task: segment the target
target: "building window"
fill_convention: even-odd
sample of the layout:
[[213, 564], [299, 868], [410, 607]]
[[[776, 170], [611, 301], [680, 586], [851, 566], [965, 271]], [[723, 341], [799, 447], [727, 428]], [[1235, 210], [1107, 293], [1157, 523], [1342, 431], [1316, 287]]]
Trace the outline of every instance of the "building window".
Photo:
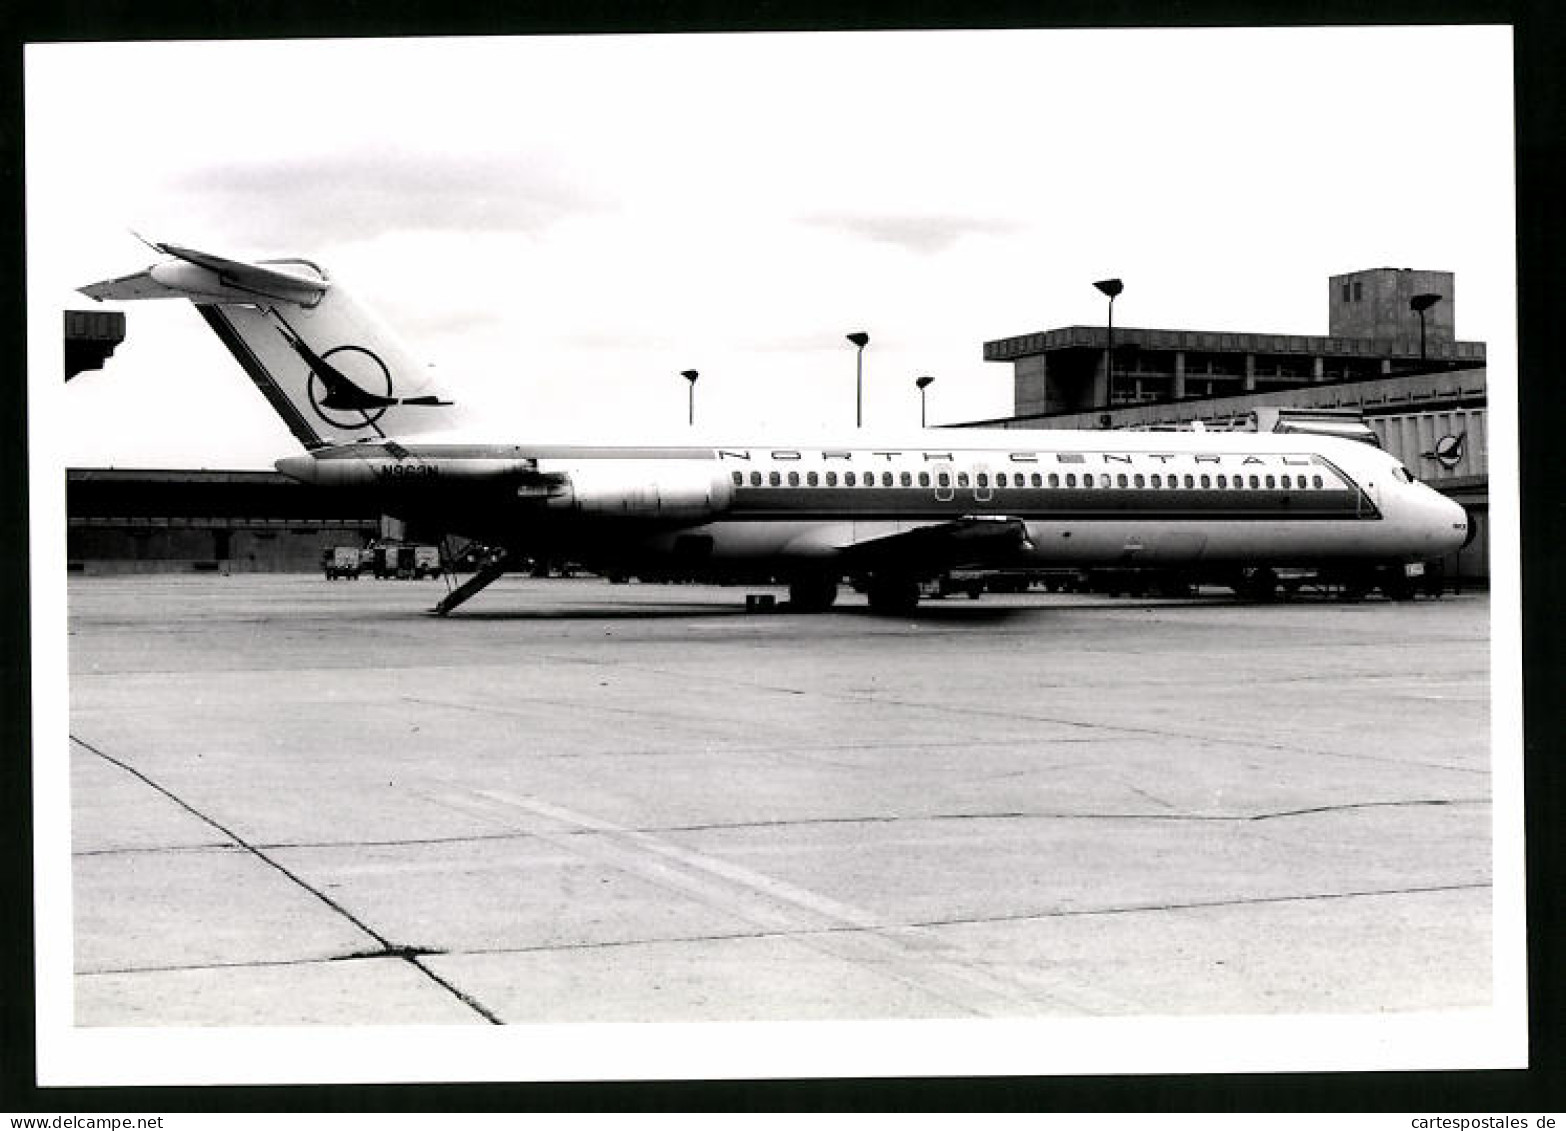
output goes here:
[[1350, 301], [1351, 293], [1351, 288], [1349, 282], [1342, 283], [1342, 301], [1346, 303]]
[[1362, 301], [1363, 297], [1363, 286], [1361, 281], [1355, 281], [1353, 285], [1354, 294], [1352, 299], [1356, 302]]

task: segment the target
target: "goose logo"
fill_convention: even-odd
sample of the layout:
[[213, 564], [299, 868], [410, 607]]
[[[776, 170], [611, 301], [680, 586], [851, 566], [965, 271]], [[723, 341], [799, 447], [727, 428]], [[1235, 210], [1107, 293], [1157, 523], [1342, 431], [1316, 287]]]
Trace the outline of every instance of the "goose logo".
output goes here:
[[279, 320], [279, 331], [310, 370], [307, 393], [312, 409], [319, 418], [338, 430], [351, 431], [373, 427], [389, 408], [396, 405], [443, 406], [451, 403], [432, 396], [401, 398], [394, 397], [392, 377], [384, 361], [371, 350], [357, 345], [339, 346], [318, 354], [287, 324]]
[[1447, 469], [1453, 469], [1462, 461], [1465, 451], [1466, 433], [1444, 435], [1438, 440], [1431, 451], [1421, 453], [1422, 458], [1434, 459]]

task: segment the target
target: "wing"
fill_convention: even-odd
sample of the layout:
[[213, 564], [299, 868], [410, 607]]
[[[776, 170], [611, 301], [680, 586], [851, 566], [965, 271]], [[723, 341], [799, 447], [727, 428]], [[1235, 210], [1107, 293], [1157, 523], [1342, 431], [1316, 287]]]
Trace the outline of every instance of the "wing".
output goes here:
[[1033, 549], [1024, 521], [1014, 516], [964, 516], [958, 519], [932, 523], [854, 544], [844, 549], [842, 556], [850, 568], [883, 569], [890, 567], [913, 573], [932, 573], [954, 568], [1006, 563]]

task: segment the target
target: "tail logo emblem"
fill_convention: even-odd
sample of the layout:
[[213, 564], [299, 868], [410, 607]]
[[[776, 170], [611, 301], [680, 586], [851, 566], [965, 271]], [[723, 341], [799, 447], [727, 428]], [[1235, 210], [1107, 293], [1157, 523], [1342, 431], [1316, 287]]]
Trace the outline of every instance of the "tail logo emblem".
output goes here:
[[[398, 398], [393, 396], [393, 383], [389, 369], [379, 356], [367, 348], [354, 345], [339, 346], [318, 354], [290, 327], [279, 318], [279, 331], [309, 368], [308, 397], [317, 416], [331, 426], [346, 431], [372, 427], [391, 406], [438, 406], [451, 404], [432, 396]], [[384, 392], [368, 391], [378, 385]], [[351, 371], [358, 379], [351, 378], [346, 370]]]

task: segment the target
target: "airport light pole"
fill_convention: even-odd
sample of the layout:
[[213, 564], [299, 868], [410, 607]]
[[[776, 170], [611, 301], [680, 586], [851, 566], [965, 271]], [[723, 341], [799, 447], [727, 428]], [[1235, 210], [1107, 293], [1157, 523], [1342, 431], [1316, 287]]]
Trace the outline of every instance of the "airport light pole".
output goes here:
[[1123, 282], [1118, 277], [1094, 282], [1094, 287], [1109, 298], [1108, 311], [1106, 356], [1106, 399], [1113, 399], [1113, 314], [1114, 300], [1123, 290]]
[[856, 427], [861, 427], [863, 415], [862, 408], [862, 385], [863, 369], [862, 362], [864, 349], [870, 340], [868, 334], [863, 332], [854, 332], [847, 335], [847, 339], [857, 347], [856, 366]]
[[695, 369], [682, 371], [681, 375], [689, 382], [688, 407], [688, 424], [694, 425], [694, 390], [696, 381], [699, 375]]
[[1410, 302], [1410, 308], [1418, 315], [1420, 324], [1420, 358], [1423, 363], [1426, 359], [1426, 321], [1425, 314], [1427, 310], [1442, 299], [1443, 295], [1432, 293], [1424, 293], [1413, 296]]
[[921, 428], [926, 427], [926, 390], [934, 380], [933, 376], [924, 375], [917, 378], [915, 383], [920, 395], [921, 423]]

